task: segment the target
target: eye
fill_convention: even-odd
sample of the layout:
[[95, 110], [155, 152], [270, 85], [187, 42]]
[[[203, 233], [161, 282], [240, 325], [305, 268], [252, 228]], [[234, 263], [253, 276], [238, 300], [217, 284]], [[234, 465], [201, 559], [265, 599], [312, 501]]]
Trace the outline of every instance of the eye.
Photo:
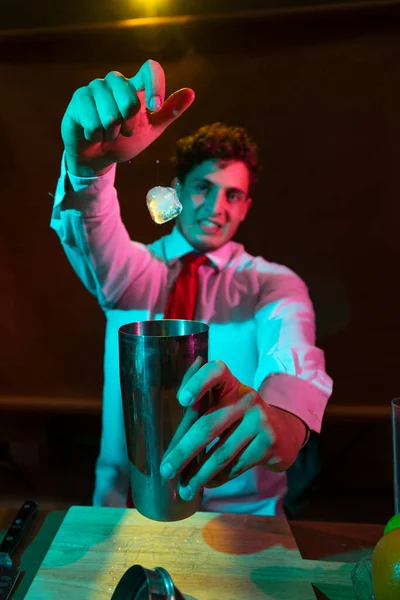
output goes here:
[[240, 192], [233, 190], [232, 190], [227, 193], [227, 198], [230, 203], [234, 203], [238, 202], [242, 199], [242, 195]]
[[197, 193], [206, 193], [209, 191], [210, 187], [210, 186], [208, 183], [204, 182], [197, 182], [196, 184], [195, 182], [194, 188]]

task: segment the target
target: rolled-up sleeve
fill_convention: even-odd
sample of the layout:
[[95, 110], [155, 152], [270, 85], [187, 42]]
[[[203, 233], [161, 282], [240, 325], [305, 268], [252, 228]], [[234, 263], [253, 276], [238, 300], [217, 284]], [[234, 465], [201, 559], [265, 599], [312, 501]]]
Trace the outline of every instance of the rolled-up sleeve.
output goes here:
[[268, 403], [288, 411], [302, 419], [310, 429], [319, 432], [325, 408], [332, 391], [332, 381], [325, 370], [324, 352], [315, 346], [315, 319], [313, 307], [305, 283], [294, 273], [285, 267], [275, 265], [271, 272], [260, 274], [261, 279], [260, 294], [255, 318], [256, 322], [258, 353], [259, 357], [254, 386]]

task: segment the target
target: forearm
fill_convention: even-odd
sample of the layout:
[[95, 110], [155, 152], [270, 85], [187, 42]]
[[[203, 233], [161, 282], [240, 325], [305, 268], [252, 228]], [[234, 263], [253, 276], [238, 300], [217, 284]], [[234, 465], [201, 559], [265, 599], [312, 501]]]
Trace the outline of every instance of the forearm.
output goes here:
[[121, 220], [118, 200], [114, 184], [114, 168], [101, 177], [85, 178], [69, 176], [66, 171], [66, 166], [64, 163], [56, 193], [51, 225], [58, 235], [68, 258], [75, 271], [89, 291], [96, 296], [101, 307], [105, 309], [115, 307], [126, 288], [146, 267], [151, 260], [150, 252], [140, 244], [133, 244]]
[[272, 458], [267, 462], [267, 466], [272, 470], [277, 471], [282, 471], [286, 470], [295, 462], [299, 452], [306, 443], [309, 436], [307, 427], [301, 419], [293, 414], [275, 406], [268, 405], [267, 410], [268, 422], [273, 431], [272, 454]]
[[290, 376], [279, 374], [267, 378], [258, 392], [268, 405], [268, 411], [269, 420], [274, 432], [274, 462], [268, 465], [271, 470], [282, 471], [288, 469], [295, 461], [300, 450], [308, 441], [310, 429], [304, 420], [307, 412], [307, 401], [305, 404], [303, 394], [310, 389], [305, 390], [302, 381]]

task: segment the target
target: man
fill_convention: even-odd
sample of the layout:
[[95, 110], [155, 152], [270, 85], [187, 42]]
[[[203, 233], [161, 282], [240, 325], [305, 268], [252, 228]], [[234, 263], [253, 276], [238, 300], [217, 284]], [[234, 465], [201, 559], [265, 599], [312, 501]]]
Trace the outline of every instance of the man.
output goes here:
[[161, 475], [167, 479], [180, 472], [187, 462], [215, 439], [219, 439], [195, 475], [180, 491], [182, 499], [189, 499], [206, 485], [203, 507], [212, 511], [281, 514], [286, 486], [285, 470], [293, 463], [310, 430], [320, 431], [323, 412], [331, 391], [331, 379], [325, 374], [323, 353], [315, 346], [314, 315], [305, 284], [289, 269], [250, 255], [232, 239], [251, 207], [250, 189], [257, 172], [257, 149], [242, 129], [214, 124], [177, 143], [175, 187], [183, 207], [172, 232], [149, 246], [131, 241], [121, 220], [114, 181], [116, 163], [133, 159], [189, 107], [195, 97], [191, 89], [180, 90], [165, 100], [165, 78], [161, 65], [149, 60], [130, 81], [118, 72], [109, 73], [104, 80], [97, 79], [74, 94], [61, 123], [65, 152], [52, 218], [52, 227], [57, 231], [70, 262], [90, 292], [96, 296], [107, 317], [102, 441], [96, 468], [95, 505], [125, 505], [128, 488], [128, 463], [118, 373], [118, 327], [130, 321], [157, 319], [176, 314], [180, 299], [178, 282], [181, 277], [197, 277], [198, 292], [193, 318], [210, 324], [210, 363], [197, 365], [176, 398], [184, 407], [193, 403], [211, 388], [217, 403], [186, 434], [161, 465]]

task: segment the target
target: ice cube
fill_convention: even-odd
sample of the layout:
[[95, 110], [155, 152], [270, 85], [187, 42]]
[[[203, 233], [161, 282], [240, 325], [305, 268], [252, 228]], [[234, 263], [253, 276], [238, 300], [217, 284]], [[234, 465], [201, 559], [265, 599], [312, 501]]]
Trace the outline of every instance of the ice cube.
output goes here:
[[149, 190], [146, 197], [146, 202], [152, 219], [158, 224], [164, 223], [178, 216], [182, 210], [182, 207], [175, 189], [171, 187], [157, 186]]

